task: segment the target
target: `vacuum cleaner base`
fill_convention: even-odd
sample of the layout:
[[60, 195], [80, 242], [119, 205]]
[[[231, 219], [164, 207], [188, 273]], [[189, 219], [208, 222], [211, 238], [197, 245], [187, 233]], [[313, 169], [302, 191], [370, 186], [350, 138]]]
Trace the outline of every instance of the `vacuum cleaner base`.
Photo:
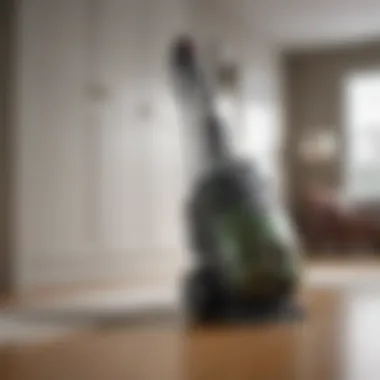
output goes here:
[[187, 312], [186, 319], [187, 324], [191, 326], [229, 324], [263, 324], [267, 323], [298, 322], [303, 320], [306, 315], [303, 305], [292, 294], [286, 293], [277, 297], [269, 299], [245, 299], [244, 301], [228, 294], [210, 274], [199, 273], [189, 277], [185, 286], [185, 300]]
[[280, 323], [290, 323], [303, 321], [306, 315], [303, 306], [294, 302], [289, 302], [286, 304], [274, 304], [269, 307], [262, 308], [262, 305], [258, 305], [252, 304], [252, 308], [250, 310], [244, 309], [235, 309], [231, 310], [227, 309], [217, 314], [209, 315], [199, 314], [190, 312], [186, 321], [188, 326], [191, 327], [211, 325], [230, 325], [257, 324]]

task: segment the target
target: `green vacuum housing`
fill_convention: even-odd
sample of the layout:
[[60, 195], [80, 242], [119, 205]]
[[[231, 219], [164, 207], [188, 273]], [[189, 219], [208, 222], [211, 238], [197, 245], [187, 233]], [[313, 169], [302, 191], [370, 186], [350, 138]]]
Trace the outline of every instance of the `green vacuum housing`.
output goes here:
[[216, 270], [228, 285], [232, 292], [259, 297], [275, 296], [285, 292], [292, 292], [300, 281], [301, 265], [299, 251], [294, 237], [283, 214], [263, 197], [265, 190], [254, 167], [244, 162], [230, 161], [207, 173], [200, 181], [189, 208], [191, 216], [192, 244], [197, 251], [201, 262]]

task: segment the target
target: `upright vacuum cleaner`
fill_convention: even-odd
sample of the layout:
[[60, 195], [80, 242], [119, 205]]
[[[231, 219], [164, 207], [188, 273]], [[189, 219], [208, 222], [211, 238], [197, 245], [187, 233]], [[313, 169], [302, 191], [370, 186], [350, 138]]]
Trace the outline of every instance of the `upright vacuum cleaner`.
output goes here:
[[186, 112], [196, 113], [197, 117], [192, 117], [193, 128], [202, 131], [203, 171], [195, 181], [186, 210], [186, 214], [192, 251], [196, 254], [196, 266], [185, 280], [184, 291], [187, 319], [191, 324], [218, 323], [231, 323], [243, 321], [263, 321], [299, 318], [303, 314], [296, 297], [301, 273], [299, 249], [291, 230], [284, 228], [288, 225], [280, 222], [278, 215], [265, 197], [266, 190], [253, 163], [238, 158], [229, 145], [225, 129], [215, 110], [212, 92], [197, 56], [195, 45], [189, 37], [181, 37], [175, 43], [171, 52], [170, 66], [177, 96]]

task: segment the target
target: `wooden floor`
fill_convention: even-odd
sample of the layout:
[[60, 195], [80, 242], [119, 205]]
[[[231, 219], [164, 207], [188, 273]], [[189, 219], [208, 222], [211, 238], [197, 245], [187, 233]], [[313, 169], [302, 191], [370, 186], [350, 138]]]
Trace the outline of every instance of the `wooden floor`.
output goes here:
[[100, 379], [109, 380], [164, 380], [179, 379], [202, 380], [285, 380], [289, 379], [326, 380], [380, 380], [380, 289], [307, 290], [304, 296], [309, 315], [305, 323], [246, 327], [187, 331], [175, 322], [158, 322], [138, 327], [134, 326], [115, 327], [92, 332], [86, 332], [49, 345], [17, 346], [3, 348], [0, 352], [0, 380], [96, 380]]

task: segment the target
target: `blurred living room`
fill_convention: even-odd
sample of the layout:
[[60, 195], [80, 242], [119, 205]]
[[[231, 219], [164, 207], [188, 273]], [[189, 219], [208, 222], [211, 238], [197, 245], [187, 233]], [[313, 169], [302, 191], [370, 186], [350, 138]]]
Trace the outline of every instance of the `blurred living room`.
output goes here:
[[[114, 379], [147, 380], [193, 379], [344, 380], [380, 380], [380, 324], [380, 117], [380, 2], [372, 0], [23, 0], [1, 0], [0, 5], [0, 351], [0, 380]], [[180, 105], [174, 91], [168, 56], [174, 40], [184, 33], [193, 39], [207, 74], [213, 79], [215, 110], [225, 124], [229, 143], [236, 155], [254, 164], [262, 176], [260, 192], [270, 205], [285, 212], [301, 257], [300, 283], [294, 295], [304, 310], [302, 318], [187, 327], [185, 281], [196, 262], [189, 236], [185, 207], [205, 164], [198, 114], [190, 102]]]

